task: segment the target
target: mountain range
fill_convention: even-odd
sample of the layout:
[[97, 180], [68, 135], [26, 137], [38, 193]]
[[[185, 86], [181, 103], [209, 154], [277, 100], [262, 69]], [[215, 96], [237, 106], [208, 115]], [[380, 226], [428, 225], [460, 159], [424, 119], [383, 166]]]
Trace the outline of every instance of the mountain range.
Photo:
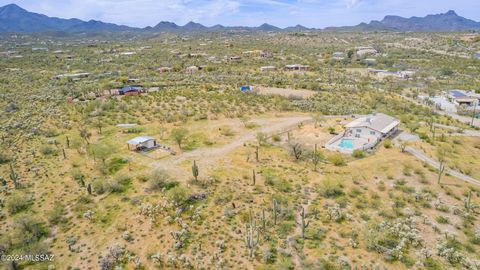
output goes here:
[[414, 17], [406, 18], [398, 16], [385, 16], [383, 20], [379, 21], [372, 21], [369, 23], [362, 23], [356, 26], [336, 27], [329, 27], [324, 30], [329, 31], [399, 31], [406, 32], [410, 31], [419, 32], [440, 32], [457, 31], [480, 30], [480, 23], [460, 16], [455, 11], [451, 10], [445, 13], [433, 15], [428, 15], [424, 17]]
[[[178, 32], [221, 31], [233, 30], [244, 31], [292, 31], [296, 32], [318, 30], [322, 30], [309, 28], [300, 25], [284, 28], [280, 28], [266, 23], [256, 27], [250, 27], [240, 26], [236, 27], [217, 25], [209, 27], [194, 22], [190, 22], [183, 26], [178, 25], [172, 22], [163, 21], [152, 27], [138, 28], [93, 20], [85, 21], [78, 19], [66, 19], [51, 17], [41, 14], [30, 12], [14, 4], [10, 4], [0, 8], [0, 33], [37, 33], [51, 31], [57, 31], [69, 33], [90, 33], [113, 32]], [[356, 26], [334, 27], [326, 27], [323, 31], [351, 31], [355, 32], [372, 31], [403, 31], [426, 32], [460, 31], [475, 30], [480, 30], [480, 22], [467, 19], [456, 14], [455, 11], [449, 11], [443, 14], [429, 15], [425, 17], [417, 17], [405, 18], [397, 16], [386, 16], [382, 21], [372, 21], [369, 23], [362, 23]]]

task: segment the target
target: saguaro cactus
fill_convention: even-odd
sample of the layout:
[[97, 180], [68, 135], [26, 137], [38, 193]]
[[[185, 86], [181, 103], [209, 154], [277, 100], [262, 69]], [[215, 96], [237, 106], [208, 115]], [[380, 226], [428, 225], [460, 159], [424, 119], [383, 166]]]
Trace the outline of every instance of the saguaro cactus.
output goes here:
[[265, 232], [266, 230], [266, 220], [265, 213], [265, 209], [262, 209], [262, 231]]
[[86, 187], [85, 186], [84, 176], [82, 174], [80, 177], [80, 184], [82, 187]]
[[87, 187], [87, 191], [90, 196], [92, 193], [92, 188], [90, 182]]
[[70, 140], [68, 136], [66, 136], [66, 140], [67, 148], [70, 148]]
[[20, 187], [19, 181], [19, 177], [18, 174], [14, 171], [12, 163], [9, 164], [10, 172], [9, 176], [12, 181], [16, 190], [17, 189]]
[[472, 191], [470, 190], [468, 194], [468, 196], [465, 200], [464, 202], [464, 206], [467, 212], [470, 212], [473, 208], [471, 202], [472, 195]]
[[308, 221], [306, 221], [306, 216], [304, 207], [302, 205], [301, 210], [300, 216], [301, 218], [301, 235], [302, 239], [305, 239], [305, 233], [306, 229], [309, 225], [310, 224], [310, 220]]
[[199, 170], [195, 160], [194, 161], [192, 167], [192, 174], [196, 182], [198, 180]]
[[255, 186], [256, 182], [256, 173], [254, 169], [253, 168], [252, 178], [253, 182], [253, 186]]
[[274, 199], [273, 198], [272, 202], [273, 224], [276, 225], [277, 223], [277, 215], [279, 210], [277, 201]]
[[251, 212], [250, 213], [250, 221], [249, 223], [245, 225], [245, 231], [244, 238], [246, 246], [249, 252], [249, 256], [252, 260], [254, 256], [254, 251], [256, 247], [259, 243], [259, 231], [257, 227], [256, 226], [256, 221]]
[[255, 154], [256, 158], [257, 163], [259, 160], [259, 146], [256, 146]]

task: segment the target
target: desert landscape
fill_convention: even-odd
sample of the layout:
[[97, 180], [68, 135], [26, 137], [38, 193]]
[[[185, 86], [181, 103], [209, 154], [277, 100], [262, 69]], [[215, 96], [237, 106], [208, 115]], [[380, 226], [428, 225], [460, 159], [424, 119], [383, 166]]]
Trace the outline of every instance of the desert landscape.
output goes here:
[[[24, 33], [19, 21], [12, 31], [0, 31], [0, 137], [0, 269], [340, 269], [480, 269], [480, 109], [480, 59], [480, 36], [477, 31], [389, 31], [361, 31], [356, 28], [335, 30], [238, 28], [192, 30], [110, 29], [103, 33], [58, 31]], [[17, 5], [0, 8], [0, 16], [20, 10]], [[431, 16], [459, 16], [450, 13]]]

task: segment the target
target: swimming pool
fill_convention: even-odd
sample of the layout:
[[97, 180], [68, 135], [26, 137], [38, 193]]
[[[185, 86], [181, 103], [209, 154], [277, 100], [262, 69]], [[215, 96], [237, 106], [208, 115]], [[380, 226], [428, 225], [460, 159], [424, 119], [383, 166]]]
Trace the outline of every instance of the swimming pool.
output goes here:
[[349, 149], [353, 149], [353, 140], [349, 139], [342, 139], [339, 145], [340, 148]]

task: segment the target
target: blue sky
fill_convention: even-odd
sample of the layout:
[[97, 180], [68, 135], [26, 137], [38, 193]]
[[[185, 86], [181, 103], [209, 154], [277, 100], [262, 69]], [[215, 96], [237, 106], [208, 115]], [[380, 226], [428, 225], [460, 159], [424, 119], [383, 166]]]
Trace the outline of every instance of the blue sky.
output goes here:
[[256, 26], [265, 22], [282, 27], [300, 24], [310, 27], [318, 27], [352, 25], [373, 20], [380, 20], [386, 15], [398, 15], [406, 17], [443, 13], [451, 9], [455, 10], [461, 16], [480, 21], [480, 0], [0, 0], [1, 7], [12, 2], [30, 11], [63, 18], [79, 18], [85, 20], [93, 19], [139, 27], [152, 26], [161, 21], [171, 21], [182, 25], [192, 20], [210, 26], [215, 24]]

